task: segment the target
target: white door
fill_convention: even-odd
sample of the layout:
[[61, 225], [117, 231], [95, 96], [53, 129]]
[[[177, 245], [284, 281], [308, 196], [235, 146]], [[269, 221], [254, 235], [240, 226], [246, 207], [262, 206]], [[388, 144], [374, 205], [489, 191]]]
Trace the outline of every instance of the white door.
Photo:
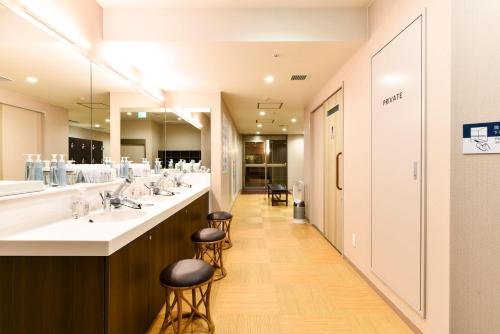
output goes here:
[[424, 201], [422, 193], [422, 163], [423, 159], [422, 142], [422, 122], [423, 112], [422, 93], [423, 89], [422, 18], [420, 17], [372, 58], [372, 270], [394, 291], [404, 300], [417, 310], [422, 311], [423, 281], [423, 238], [422, 208]]
[[341, 89], [325, 102], [323, 111], [326, 118], [324, 132], [325, 154], [325, 232], [326, 237], [338, 251], [342, 253], [343, 249], [343, 177], [342, 173], [343, 169], [343, 107], [342, 103], [343, 99], [343, 90]]

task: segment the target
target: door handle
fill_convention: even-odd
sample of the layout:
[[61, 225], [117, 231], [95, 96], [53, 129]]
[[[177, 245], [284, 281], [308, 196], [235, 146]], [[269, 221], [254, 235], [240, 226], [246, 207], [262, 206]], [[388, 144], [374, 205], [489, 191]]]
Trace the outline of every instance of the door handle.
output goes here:
[[340, 178], [340, 174], [339, 170], [340, 166], [339, 159], [342, 154], [342, 152], [339, 152], [336, 157], [336, 186], [338, 190], [343, 190], [340, 186], [340, 182], [339, 184]]

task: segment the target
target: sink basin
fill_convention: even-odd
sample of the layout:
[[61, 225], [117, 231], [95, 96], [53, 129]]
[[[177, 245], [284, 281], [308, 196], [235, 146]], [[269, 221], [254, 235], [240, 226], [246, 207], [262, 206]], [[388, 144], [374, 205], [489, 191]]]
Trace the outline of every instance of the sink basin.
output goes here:
[[103, 211], [90, 214], [89, 216], [81, 218], [82, 220], [93, 223], [113, 223], [117, 222], [118, 223], [125, 220], [137, 219], [143, 217], [147, 213], [142, 210], [137, 210], [123, 207], [119, 209], [114, 209], [109, 212], [103, 212]]

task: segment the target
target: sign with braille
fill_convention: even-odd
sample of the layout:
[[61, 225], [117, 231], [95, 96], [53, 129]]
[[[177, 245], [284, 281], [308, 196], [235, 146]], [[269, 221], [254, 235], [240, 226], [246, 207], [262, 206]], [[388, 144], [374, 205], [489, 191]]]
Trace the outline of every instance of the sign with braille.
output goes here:
[[463, 124], [463, 154], [483, 154], [500, 153], [500, 122], [491, 122], [487, 123]]

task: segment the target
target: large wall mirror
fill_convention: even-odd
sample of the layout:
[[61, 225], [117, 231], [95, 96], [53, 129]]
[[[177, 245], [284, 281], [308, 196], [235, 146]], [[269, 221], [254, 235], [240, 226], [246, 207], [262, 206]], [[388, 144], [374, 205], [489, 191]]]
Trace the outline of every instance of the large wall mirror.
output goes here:
[[[176, 114], [172, 108], [124, 107], [121, 110], [121, 156], [135, 163], [142, 163], [144, 158], [153, 168], [157, 158], [160, 161], [162, 168], [175, 167], [182, 161], [189, 163], [192, 161], [199, 164], [201, 160], [204, 166], [209, 166], [207, 161], [202, 161], [202, 128], [198, 128]], [[208, 121], [208, 116], [202, 115]]]
[[[164, 169], [171, 160], [174, 165], [182, 160], [188, 163], [194, 160], [197, 164], [202, 159], [204, 166], [210, 167], [210, 108], [188, 108], [166, 107], [140, 93], [128, 82], [108, 68], [95, 64], [70, 46], [28, 22], [0, 4], [0, 180], [24, 180], [26, 176], [26, 163], [29, 153], [34, 164], [40, 158], [44, 166], [55, 159], [59, 161], [62, 155], [65, 162], [71, 161], [77, 171], [96, 169], [100, 166], [86, 167], [92, 164], [102, 164], [108, 161], [119, 163], [120, 157], [127, 157], [134, 163], [148, 164], [154, 169], [155, 160], [159, 159]], [[113, 125], [116, 132], [120, 131], [120, 138], [111, 136]], [[111, 110], [120, 111], [120, 117], [111, 117]], [[114, 126], [110, 119], [116, 120]], [[85, 180], [80, 182], [95, 182]]]
[[47, 33], [39, 29], [4, 6], [0, 5], [0, 180], [22, 180], [26, 178], [25, 163], [28, 158], [29, 153], [34, 163], [39, 156], [44, 164], [54, 159], [60, 160], [62, 154], [65, 162], [69, 160], [78, 165], [103, 163], [105, 157], [110, 156], [110, 92], [132, 92], [133, 90], [125, 81], [93, 63], [66, 44]]

